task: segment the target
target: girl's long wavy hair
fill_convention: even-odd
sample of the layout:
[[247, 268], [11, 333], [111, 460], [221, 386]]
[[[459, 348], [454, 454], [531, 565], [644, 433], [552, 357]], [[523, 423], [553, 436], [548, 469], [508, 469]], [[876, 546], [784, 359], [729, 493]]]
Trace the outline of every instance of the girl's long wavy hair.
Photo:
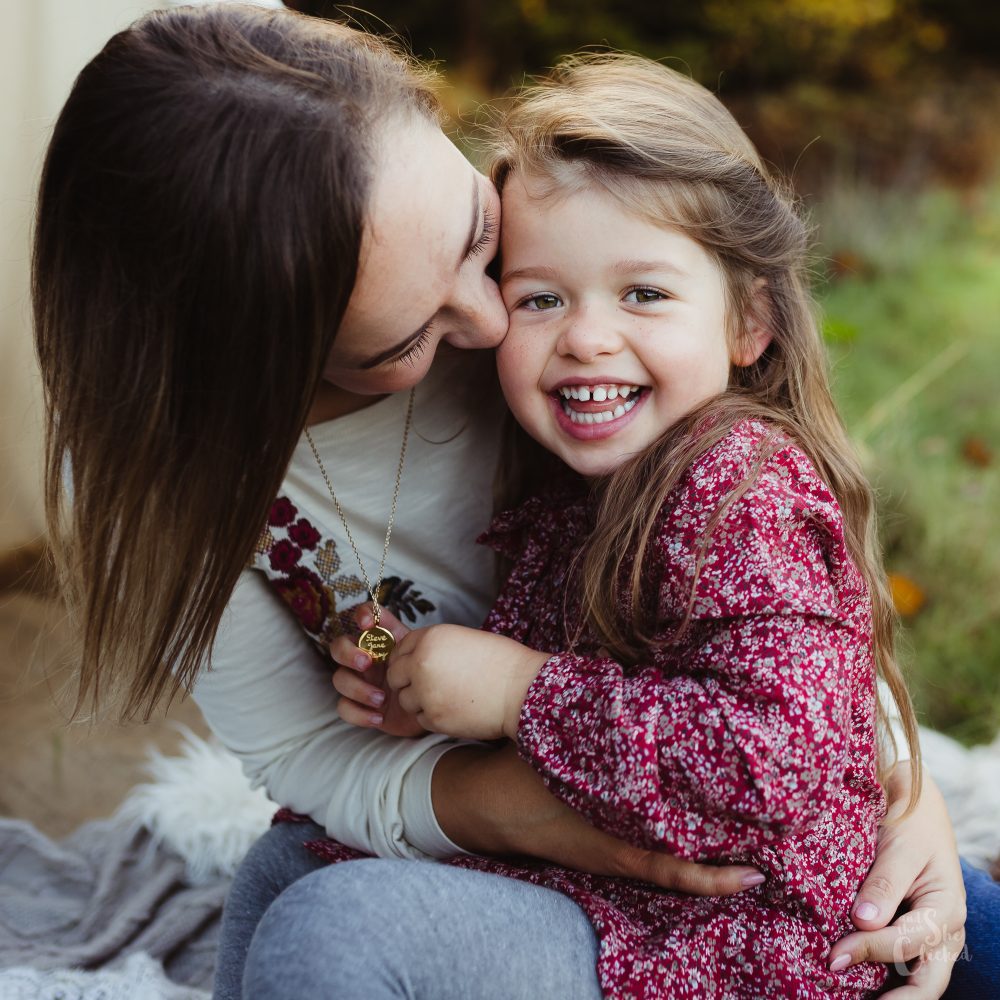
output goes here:
[[[692, 80], [653, 61], [622, 53], [571, 56], [512, 101], [497, 130], [493, 177], [499, 189], [512, 172], [521, 171], [550, 185], [552, 195], [596, 185], [618, 199], [623, 209], [684, 233], [710, 253], [724, 274], [730, 346], [735, 351], [748, 335], [746, 318], [753, 316], [772, 333], [771, 343], [753, 366], [732, 368], [729, 389], [674, 424], [650, 449], [595, 482], [596, 522], [579, 557], [575, 577], [582, 582], [584, 618], [613, 655], [632, 663], [655, 641], [655, 607], [641, 593], [644, 557], [664, 500], [692, 464], [743, 419], [759, 417], [800, 444], [842, 507], [847, 545], [868, 586], [873, 607], [875, 664], [898, 704], [912, 756], [911, 809], [919, 794], [920, 764], [914, 710], [894, 655], [895, 616], [882, 565], [875, 525], [873, 494], [832, 400], [825, 354], [806, 277], [809, 234], [790, 194], [769, 173], [749, 139], [716, 97]], [[518, 429], [511, 434], [497, 501], [508, 505], [544, 481], [555, 461]], [[636, 555], [627, 574], [620, 569], [624, 552]], [[883, 706], [879, 704], [879, 728], [890, 735]], [[724, 509], [716, 512], [712, 527], [723, 517]], [[632, 609], [623, 621], [621, 607]]]
[[378, 132], [413, 114], [438, 117], [433, 77], [386, 42], [343, 26], [286, 12], [220, 4], [150, 14], [112, 38], [80, 74], [54, 128], [41, 179], [33, 248], [33, 311], [47, 410], [45, 500], [52, 547], [82, 644], [76, 713], [91, 700], [117, 704], [121, 717], [148, 716], [160, 698], [190, 685], [209, 650], [236, 579], [248, 560], [298, 439], [356, 278]]

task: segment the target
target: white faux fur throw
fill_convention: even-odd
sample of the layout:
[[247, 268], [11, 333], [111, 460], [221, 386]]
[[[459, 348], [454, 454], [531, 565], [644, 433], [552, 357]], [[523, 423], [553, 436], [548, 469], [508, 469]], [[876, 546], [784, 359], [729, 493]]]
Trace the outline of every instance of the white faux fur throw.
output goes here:
[[22, 967], [0, 970], [0, 999], [5, 1000], [210, 1000], [208, 992], [176, 984], [167, 979], [159, 962], [144, 953], [140, 952], [131, 955], [116, 968], [106, 968], [99, 971], [65, 970], [43, 971]]
[[252, 790], [236, 757], [214, 742], [206, 742], [182, 726], [184, 736], [181, 755], [169, 758], [152, 748], [146, 769], [153, 781], [135, 786], [118, 812], [120, 817], [146, 827], [157, 842], [161, 842], [185, 861], [188, 880], [193, 885], [203, 884], [220, 875], [231, 876], [254, 841], [266, 831], [277, 808], [260, 789]]

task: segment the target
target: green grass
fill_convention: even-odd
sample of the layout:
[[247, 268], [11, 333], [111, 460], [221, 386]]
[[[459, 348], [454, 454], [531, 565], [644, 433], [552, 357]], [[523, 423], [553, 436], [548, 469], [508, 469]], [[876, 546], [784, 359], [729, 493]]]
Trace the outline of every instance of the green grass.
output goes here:
[[[905, 622], [900, 651], [921, 720], [967, 742], [990, 740], [1000, 727], [1000, 412], [1000, 188], [964, 200], [943, 190], [895, 196], [841, 186], [819, 199], [814, 212], [825, 280], [817, 284], [834, 368], [834, 386], [846, 423], [859, 443], [878, 494], [887, 570], [910, 577], [927, 595], [924, 608]], [[989, 464], [977, 464], [964, 453], [970, 450]]]

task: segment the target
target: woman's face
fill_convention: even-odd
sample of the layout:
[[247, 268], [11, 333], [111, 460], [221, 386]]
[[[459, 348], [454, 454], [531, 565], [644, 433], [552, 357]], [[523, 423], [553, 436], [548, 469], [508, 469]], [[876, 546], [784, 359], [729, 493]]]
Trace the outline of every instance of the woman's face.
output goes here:
[[336, 387], [360, 394], [382, 394], [407, 388], [422, 380], [441, 341], [463, 348], [495, 348], [503, 339], [509, 319], [496, 284], [485, 270], [497, 252], [501, 204], [492, 183], [475, 170], [436, 125], [416, 115], [386, 129], [377, 158], [366, 229], [362, 243], [358, 277], [323, 376]]

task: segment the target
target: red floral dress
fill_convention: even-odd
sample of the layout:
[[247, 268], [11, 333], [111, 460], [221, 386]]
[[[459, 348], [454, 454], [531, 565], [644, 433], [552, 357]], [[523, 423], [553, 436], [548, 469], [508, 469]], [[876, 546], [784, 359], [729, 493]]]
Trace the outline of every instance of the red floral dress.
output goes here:
[[[588, 875], [542, 863], [515, 864], [469, 855], [446, 862], [549, 886], [570, 896], [586, 911], [601, 941], [597, 972], [605, 996], [637, 998], [729, 998], [861, 996], [882, 986], [887, 969], [871, 962], [830, 974], [825, 961], [830, 944], [852, 929], [848, 908], [875, 855], [877, 826], [886, 808], [876, 777], [875, 695], [870, 603], [864, 581], [848, 554], [839, 506], [804, 454], [787, 440], [756, 469], [772, 431], [759, 422], [744, 422], [694, 464], [663, 505], [643, 575], [649, 600], [656, 602], [660, 632], [655, 650], [633, 667], [600, 655], [595, 640], [584, 631], [571, 651], [549, 658], [527, 693], [517, 743], [552, 792], [604, 832], [692, 860], [753, 864], [768, 876], [764, 885], [729, 897], [691, 897], [623, 879]], [[514, 560], [514, 567], [484, 627], [541, 650], [564, 650], [578, 626], [569, 569], [590, 522], [586, 498], [562, 496], [532, 501], [496, 519], [483, 540]], [[362, 855], [333, 841], [319, 841], [311, 849], [334, 862]], [[705, 544], [711, 516], [756, 471], [756, 480], [729, 508]], [[689, 628], [675, 636], [691, 601], [695, 597]]]

